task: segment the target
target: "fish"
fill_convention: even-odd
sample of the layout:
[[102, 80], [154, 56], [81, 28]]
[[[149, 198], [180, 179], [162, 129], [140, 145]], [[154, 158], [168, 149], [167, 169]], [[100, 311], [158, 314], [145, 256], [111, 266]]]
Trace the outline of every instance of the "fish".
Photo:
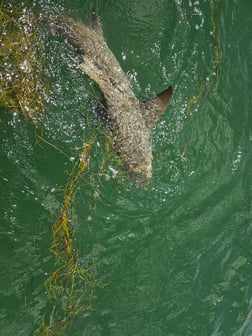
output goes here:
[[101, 20], [97, 14], [93, 12], [93, 18], [90, 25], [86, 25], [80, 21], [64, 16], [55, 17], [50, 20], [50, 27], [58, 34], [64, 38], [68, 44], [72, 46], [81, 57], [79, 68], [97, 84], [103, 95], [105, 100], [108, 118], [111, 124], [111, 140], [113, 147], [130, 176], [138, 183], [142, 185], [148, 183], [152, 175], [152, 156], [151, 133], [153, 126], [165, 111], [171, 99], [173, 91], [171, 85], [156, 96], [146, 100], [139, 100], [136, 96], [132, 89], [130, 81], [127, 77], [115, 56], [109, 47], [104, 37]]

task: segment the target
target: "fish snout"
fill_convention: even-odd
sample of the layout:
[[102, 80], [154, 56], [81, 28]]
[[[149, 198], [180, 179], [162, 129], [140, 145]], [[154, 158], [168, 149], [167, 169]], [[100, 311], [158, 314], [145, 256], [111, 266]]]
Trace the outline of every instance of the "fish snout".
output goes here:
[[146, 188], [149, 183], [152, 176], [152, 168], [151, 159], [149, 158], [142, 161], [135, 166], [130, 170], [130, 174], [131, 176], [135, 181], [137, 185], [141, 187]]

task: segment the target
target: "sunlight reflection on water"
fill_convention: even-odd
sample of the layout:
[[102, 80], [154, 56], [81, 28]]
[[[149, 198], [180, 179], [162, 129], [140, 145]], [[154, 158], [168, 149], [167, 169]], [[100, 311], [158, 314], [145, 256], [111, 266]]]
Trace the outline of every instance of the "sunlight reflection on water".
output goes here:
[[[174, 97], [169, 108], [153, 130], [153, 178], [147, 191], [136, 188], [113, 157], [105, 171], [98, 170], [105, 155], [104, 127], [92, 115], [93, 101], [90, 96], [88, 79], [77, 70], [78, 60], [73, 52], [55, 37], [46, 41], [49, 54], [47, 74], [51, 77], [53, 92], [47, 101], [48, 109], [45, 125], [45, 139], [63, 151], [66, 155], [45, 143], [34, 145], [34, 130], [15, 113], [12, 117], [4, 112], [0, 128], [2, 140], [0, 179], [3, 192], [1, 198], [3, 223], [0, 231], [3, 271], [1, 282], [4, 305], [1, 309], [0, 324], [5, 335], [11, 335], [20, 330], [23, 335], [32, 335], [48, 305], [43, 282], [54, 267], [50, 251], [51, 227], [62, 202], [62, 191], [73, 165], [72, 158], [78, 159], [83, 142], [95, 126], [100, 136], [90, 162], [90, 171], [97, 173], [89, 184], [80, 185], [76, 201], [76, 211], [78, 216], [77, 239], [83, 248], [81, 259], [94, 258], [98, 274], [107, 285], [97, 290], [95, 301], [96, 311], [79, 318], [68, 333], [72, 335], [178, 335], [251, 335], [251, 254], [251, 200], [252, 186], [251, 163], [252, 147], [251, 143], [250, 84], [251, 63], [246, 55], [251, 55], [249, 28], [238, 17], [247, 17], [246, 22], [251, 23], [245, 5], [238, 6], [235, 1], [218, 3], [215, 17], [222, 54], [222, 62], [217, 70], [210, 5], [206, 2], [156, 1], [150, 0], [140, 3], [132, 0], [126, 3], [122, 1], [98, 3], [106, 39], [131, 80], [133, 88], [139, 97], [148, 98], [172, 84], [174, 89]], [[64, 4], [65, 13], [70, 8], [71, 14], [86, 17], [91, 3], [74, 2]], [[64, 8], [43, 0], [41, 4], [45, 13]]]

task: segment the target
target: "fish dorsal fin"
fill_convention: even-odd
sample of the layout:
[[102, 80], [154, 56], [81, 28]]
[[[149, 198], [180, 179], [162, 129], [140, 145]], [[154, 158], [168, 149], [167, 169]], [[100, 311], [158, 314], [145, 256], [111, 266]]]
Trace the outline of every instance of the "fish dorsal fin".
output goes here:
[[165, 111], [169, 103], [172, 96], [172, 88], [171, 86], [159, 94], [155, 97], [148, 100], [142, 101], [140, 102], [141, 110], [142, 115], [145, 121], [148, 128], [151, 128], [157, 120]]
[[172, 88], [171, 86], [169, 87], [165, 90], [159, 94], [158, 93], [157, 97], [161, 102], [161, 107], [162, 111], [161, 114], [165, 111], [169, 103], [172, 96]]
[[103, 36], [103, 30], [101, 21], [99, 15], [97, 13], [96, 9], [93, 9], [92, 14], [91, 29], [92, 29], [98, 34], [102, 36]]

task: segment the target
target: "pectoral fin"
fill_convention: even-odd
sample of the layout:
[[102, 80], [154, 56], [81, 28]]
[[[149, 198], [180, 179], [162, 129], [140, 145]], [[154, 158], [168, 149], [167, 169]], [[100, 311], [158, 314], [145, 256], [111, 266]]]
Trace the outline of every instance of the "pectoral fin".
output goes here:
[[170, 86], [164, 91], [159, 94], [155, 97], [145, 101], [142, 101], [140, 104], [141, 108], [141, 112], [148, 127], [151, 128], [157, 120], [165, 111], [171, 99], [172, 95], [172, 87]]

